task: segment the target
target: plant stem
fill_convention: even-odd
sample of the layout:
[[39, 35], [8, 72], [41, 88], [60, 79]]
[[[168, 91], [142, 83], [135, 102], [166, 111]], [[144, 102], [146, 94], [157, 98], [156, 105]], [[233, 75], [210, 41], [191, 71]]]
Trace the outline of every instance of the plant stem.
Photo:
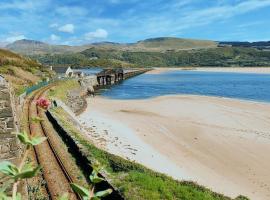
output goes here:
[[[22, 168], [23, 167], [26, 160], [29, 152], [31, 150], [29, 149], [31, 148], [27, 147], [22, 159], [20, 163], [18, 168], [20, 172]], [[13, 184], [12, 193], [12, 199], [15, 200], [16, 200], [16, 197], [18, 185], [20, 181], [18, 180]]]
[[93, 198], [94, 198], [94, 190], [95, 186], [93, 186], [90, 193], [90, 200]]

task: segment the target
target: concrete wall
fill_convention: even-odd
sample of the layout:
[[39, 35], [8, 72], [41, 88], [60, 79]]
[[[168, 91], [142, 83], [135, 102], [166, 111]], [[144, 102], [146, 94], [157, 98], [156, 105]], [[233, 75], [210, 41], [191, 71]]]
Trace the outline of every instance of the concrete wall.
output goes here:
[[10, 160], [14, 159], [18, 156], [20, 148], [16, 137], [13, 133], [13, 132], [17, 131], [17, 127], [15, 124], [15, 115], [14, 108], [15, 106], [14, 101], [14, 97], [12, 93], [11, 89], [9, 85], [0, 74], [0, 161], [3, 160]]

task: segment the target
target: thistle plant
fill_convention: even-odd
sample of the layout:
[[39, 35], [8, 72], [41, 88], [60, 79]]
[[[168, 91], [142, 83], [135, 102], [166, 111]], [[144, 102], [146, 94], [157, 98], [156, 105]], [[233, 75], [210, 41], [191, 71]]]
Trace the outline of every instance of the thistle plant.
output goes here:
[[[18, 166], [8, 161], [4, 161], [0, 162], [0, 173], [5, 175], [8, 181], [5, 182], [3, 186], [1, 186], [0, 191], [0, 200], [20, 200], [21, 198], [21, 194], [17, 192], [19, 183], [24, 179], [31, 178], [37, 175], [41, 168], [40, 166], [33, 167], [32, 164], [27, 162], [27, 158], [30, 151], [33, 147], [40, 144], [47, 139], [45, 138], [47, 137], [33, 136], [29, 136], [25, 131], [23, 132], [15, 133], [20, 142], [26, 146], [25, 150], [22, 156], [22, 158]], [[48, 109], [50, 105], [50, 103], [47, 99], [41, 98], [36, 101], [36, 105], [42, 108], [43, 109]], [[43, 121], [43, 119], [38, 117], [35, 117], [31, 119], [33, 123], [38, 123], [42, 121]], [[12, 197], [8, 196], [6, 192], [7, 188], [11, 186], [12, 184]]]
[[[17, 192], [18, 186], [21, 181], [28, 178], [31, 178], [37, 175], [41, 168], [40, 166], [33, 167], [32, 164], [27, 162], [27, 159], [30, 149], [46, 140], [46, 138], [37, 136], [31, 137], [25, 132], [21, 132], [16, 134], [20, 142], [26, 146], [26, 149], [20, 162], [18, 166], [8, 161], [2, 161], [0, 164], [0, 173], [4, 174], [9, 180], [9, 181], [4, 184], [0, 189], [0, 200], [21, 200], [21, 194]], [[11, 197], [6, 194], [6, 190], [12, 183], [12, 195]]]
[[[37, 175], [41, 168], [40, 166], [33, 167], [31, 163], [27, 162], [27, 158], [30, 151], [33, 147], [40, 144], [46, 140], [46, 137], [34, 136], [30, 136], [25, 131], [23, 132], [15, 133], [20, 142], [26, 147], [21, 160], [18, 166], [8, 161], [4, 161], [0, 162], [0, 174], [4, 174], [6, 176], [4, 177], [5, 181], [4, 184], [0, 188], [0, 200], [22, 200], [22, 195], [18, 191], [18, 186], [22, 180], [26, 179], [31, 178]], [[100, 182], [105, 181], [103, 178], [98, 175], [101, 169], [102, 169], [98, 163], [97, 163], [92, 166], [93, 170], [90, 176], [91, 185], [90, 189], [80, 186], [74, 183], [71, 183], [71, 187], [74, 191], [76, 193], [81, 196], [85, 200], [99, 200], [103, 197], [108, 195], [112, 192], [111, 188], [103, 191], [95, 192], [95, 185]], [[41, 98], [36, 101], [36, 105], [45, 110], [49, 109], [50, 101], [44, 98]], [[45, 120], [39, 117], [34, 117], [30, 120], [34, 123], [39, 123]], [[65, 194], [57, 199], [61, 200], [67, 200], [69, 199], [67, 194]], [[12, 186], [12, 196], [9, 196], [6, 190]]]
[[99, 163], [96, 163], [92, 166], [93, 170], [90, 176], [89, 176], [91, 183], [91, 188], [89, 189], [78, 185], [74, 183], [71, 184], [73, 191], [80, 195], [83, 199], [84, 200], [100, 200], [101, 198], [106, 196], [112, 193], [112, 189], [108, 189], [101, 191], [95, 192], [95, 185], [101, 182], [106, 180], [98, 175], [102, 169], [102, 168]]

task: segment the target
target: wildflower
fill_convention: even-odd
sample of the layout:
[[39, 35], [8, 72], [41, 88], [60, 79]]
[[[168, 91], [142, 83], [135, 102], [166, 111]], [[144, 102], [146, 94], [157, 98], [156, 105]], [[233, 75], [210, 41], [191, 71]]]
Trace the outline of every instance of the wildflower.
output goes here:
[[50, 105], [50, 101], [42, 97], [40, 98], [36, 101], [36, 105], [46, 110], [48, 109]]

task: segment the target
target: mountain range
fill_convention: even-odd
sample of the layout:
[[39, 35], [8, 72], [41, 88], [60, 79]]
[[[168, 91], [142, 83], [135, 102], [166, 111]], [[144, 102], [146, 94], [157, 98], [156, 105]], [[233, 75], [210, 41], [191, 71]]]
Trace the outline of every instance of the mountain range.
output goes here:
[[220, 66], [224, 67], [237, 66], [270, 66], [270, 42], [221, 42], [206, 40], [200, 40], [165, 37], [159, 38], [152, 38], [132, 43], [101, 42], [78, 46], [60, 45], [54, 45], [32, 40], [19, 40], [6, 46], [7, 49], [27, 56], [36, 60], [44, 65], [63, 66], [69, 65], [75, 67], [95, 66], [104, 67], [158, 67], [197, 66]]
[[161, 38], [153, 38], [140, 41], [133, 43], [124, 43], [104, 42], [94, 43], [86, 45], [77, 46], [61, 45], [53, 45], [38, 41], [30, 40], [22, 39], [24, 40], [19, 40], [5, 46], [5, 48], [18, 53], [26, 55], [34, 55], [51, 54], [74, 53], [81, 52], [92, 47], [104, 49], [115, 49], [125, 51], [132, 51], [139, 52], [143, 51], [160, 52], [174, 50], [176, 51], [181, 50], [199, 49], [206, 48], [212, 48], [217, 46], [217, 42], [206, 40], [202, 40], [186, 39], [176, 38], [165, 37]]

